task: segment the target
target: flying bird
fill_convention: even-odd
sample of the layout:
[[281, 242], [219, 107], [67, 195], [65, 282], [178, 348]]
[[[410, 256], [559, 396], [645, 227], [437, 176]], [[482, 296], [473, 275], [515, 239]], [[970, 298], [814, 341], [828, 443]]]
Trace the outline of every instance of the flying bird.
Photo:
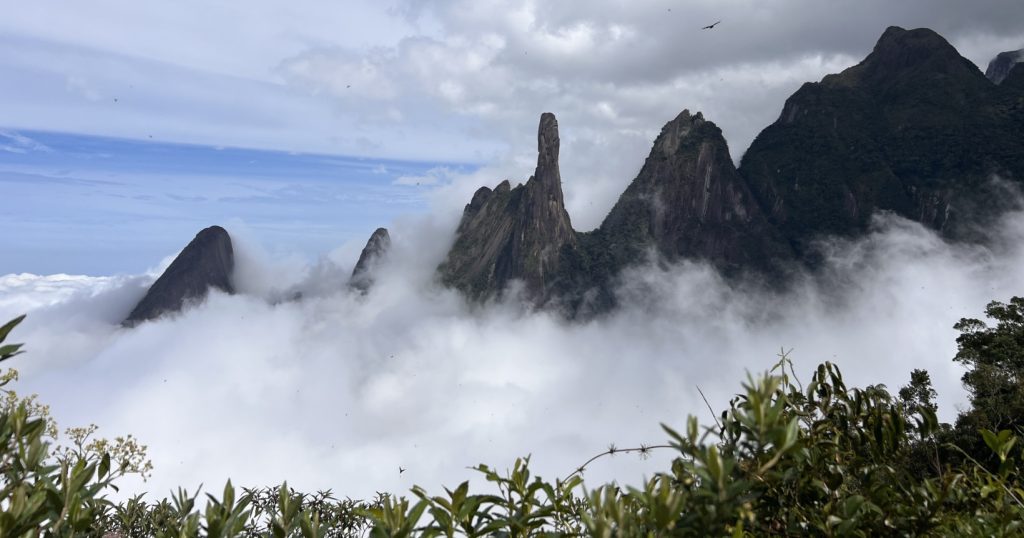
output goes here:
[[702, 27], [703, 30], [708, 30], [716, 28], [714, 27], [723, 22], [720, 20], [716, 22], [707, 26]]
[[405, 472], [406, 469], [405, 469], [401, 467], [399, 467], [399, 471], [400, 475]]

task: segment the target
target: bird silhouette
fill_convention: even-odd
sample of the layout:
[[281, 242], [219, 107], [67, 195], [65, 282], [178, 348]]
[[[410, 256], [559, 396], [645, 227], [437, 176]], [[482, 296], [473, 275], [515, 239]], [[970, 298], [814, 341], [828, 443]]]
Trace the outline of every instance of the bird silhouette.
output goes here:
[[716, 22], [707, 26], [702, 27], [702, 29], [707, 30], [713, 29], [719, 24], [723, 21], [720, 20]]
[[405, 472], [406, 469], [405, 469], [401, 467], [399, 467], [399, 471], [400, 475]]

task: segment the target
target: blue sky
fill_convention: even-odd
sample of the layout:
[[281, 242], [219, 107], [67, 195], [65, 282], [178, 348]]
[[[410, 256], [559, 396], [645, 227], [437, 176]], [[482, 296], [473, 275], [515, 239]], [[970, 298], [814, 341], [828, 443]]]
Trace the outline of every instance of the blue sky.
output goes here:
[[6, 202], [0, 221], [3, 234], [0, 273], [63, 273], [101, 275], [142, 272], [181, 248], [199, 229], [214, 224], [242, 226], [252, 231], [268, 249], [313, 258], [347, 242], [370, 234], [375, 227], [388, 224], [395, 217], [427, 210], [425, 195], [440, 174], [470, 172], [472, 165], [359, 158], [178, 144], [61, 133], [0, 130], [0, 198]]
[[[348, 241], [356, 241], [401, 214], [427, 211], [424, 185], [397, 185], [396, 179], [432, 171], [439, 185], [454, 184], [458, 193], [431, 210], [456, 216], [477, 186], [525, 180], [534, 169], [537, 117], [554, 111], [560, 123], [562, 178], [568, 212], [577, 230], [595, 228], [639, 169], [662, 125], [686, 108], [721, 126], [736, 160], [760, 130], [776, 119], [786, 98], [801, 85], [858, 63], [888, 25], [934, 28], [981, 68], [1000, 51], [1024, 48], [1024, 14], [1019, 0], [835, 0], [780, 0], [772, 2], [685, 0], [538, 2], [534, 0], [307, 0], [294, 4], [268, 0], [211, 3], [200, 0], [154, 3], [119, 0], [50, 0], [9, 6], [0, 18], [0, 131], [0, 198], [3, 202], [0, 272], [104, 274], [141, 271], [180, 249], [198, 228], [214, 223], [244, 223], [266, 246], [314, 256]], [[712, 32], [700, 28], [721, 19]]]

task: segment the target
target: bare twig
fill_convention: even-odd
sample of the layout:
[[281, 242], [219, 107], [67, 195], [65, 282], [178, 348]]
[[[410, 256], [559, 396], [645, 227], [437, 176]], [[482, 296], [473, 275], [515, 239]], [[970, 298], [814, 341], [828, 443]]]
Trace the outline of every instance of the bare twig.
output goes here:
[[621, 453], [638, 453], [642, 456], [647, 456], [651, 451], [656, 449], [675, 448], [671, 445], [644, 445], [634, 448], [617, 448], [612, 445], [606, 450], [590, 458], [562, 480], [564, 482], [576, 475], [581, 475], [591, 463], [603, 457], [610, 456]]
[[721, 432], [722, 426], [718, 420], [714, 410], [699, 386], [700, 385], [695, 385], [703, 400], [711, 413], [713, 419]]

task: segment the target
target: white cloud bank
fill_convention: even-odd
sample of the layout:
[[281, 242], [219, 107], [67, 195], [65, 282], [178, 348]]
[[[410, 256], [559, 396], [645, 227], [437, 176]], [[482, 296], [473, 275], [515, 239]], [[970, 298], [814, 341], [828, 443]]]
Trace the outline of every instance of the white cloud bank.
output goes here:
[[[699, 385], [717, 409], [725, 406], [748, 370], [762, 371], [774, 363], [779, 348], [791, 349], [799, 371], [807, 373], [821, 360], [840, 363], [850, 384], [884, 383], [895, 391], [916, 367], [929, 369], [939, 393], [942, 417], [949, 421], [966, 397], [960, 385], [952, 325], [962, 316], [981, 316], [985, 303], [1019, 294], [1024, 269], [1024, 213], [1013, 213], [996, 229], [992, 248], [950, 246], [915, 224], [893, 217], [878, 217], [874, 231], [860, 241], [835, 243], [825, 279], [807, 279], [785, 294], [750, 293], [725, 286], [712, 270], [698, 264], [632, 271], [624, 278], [625, 307], [606, 318], [576, 325], [544, 313], [526, 314], [513, 303], [469, 309], [458, 295], [432, 284], [433, 269], [447, 248], [453, 224], [424, 218], [392, 225], [393, 249], [369, 296], [350, 294], [341, 284], [348, 269], [326, 258], [311, 268], [263, 255], [244, 233], [236, 237], [241, 295], [216, 294], [182, 315], [124, 330], [117, 324], [142, 294], [147, 277], [106, 279], [9, 275], [0, 279], [0, 319], [29, 310], [28, 320], [11, 335], [29, 351], [11, 364], [22, 371], [21, 389], [39, 393], [63, 426], [96, 423], [107, 436], [131, 432], [148, 445], [156, 468], [151, 483], [126, 487], [165, 495], [175, 485], [219, 487], [227, 477], [242, 485], [271, 485], [286, 480], [299, 489], [332, 488], [339, 494], [365, 498], [375, 491], [404, 491], [415, 483], [432, 490], [476, 476], [465, 467], [482, 462], [501, 467], [531, 452], [536, 469], [548, 478], [565, 474], [612, 442], [622, 446], [664, 441], [659, 422], [680, 426], [689, 412], [711, 420], [695, 388]], [[648, 461], [622, 456], [593, 466], [587, 479], [634, 483], [664, 466], [668, 453]], [[303, 301], [272, 304], [286, 290], [303, 289]]]

